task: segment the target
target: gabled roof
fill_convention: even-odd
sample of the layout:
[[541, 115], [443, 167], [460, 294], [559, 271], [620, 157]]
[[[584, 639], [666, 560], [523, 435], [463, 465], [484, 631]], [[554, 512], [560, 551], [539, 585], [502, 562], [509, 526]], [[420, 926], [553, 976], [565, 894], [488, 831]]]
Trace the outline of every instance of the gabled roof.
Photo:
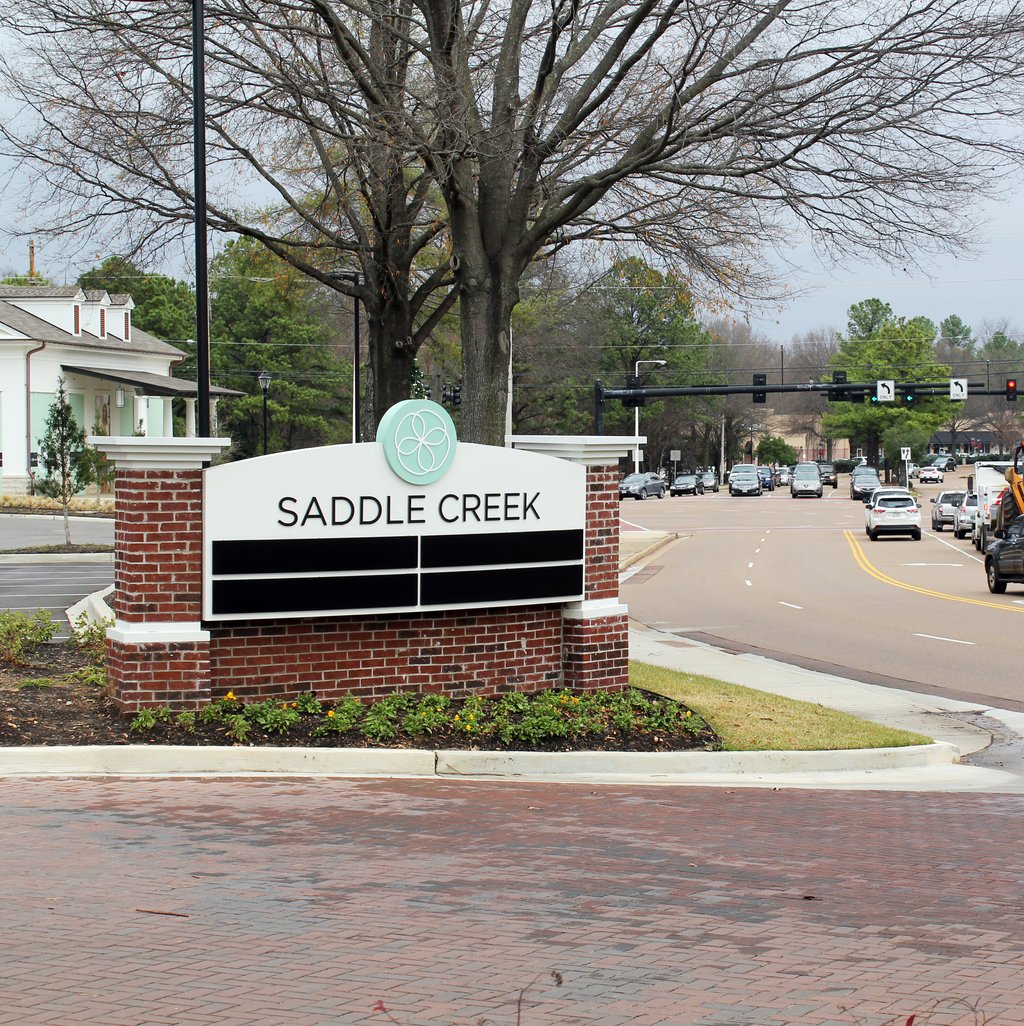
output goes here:
[[74, 299], [85, 295], [82, 289], [77, 286], [24, 286], [0, 285], [0, 299]]
[[[46, 342], [70, 347], [109, 351], [133, 352], [164, 356], [175, 360], [188, 355], [179, 349], [133, 326], [130, 340], [126, 342], [109, 335], [103, 340], [84, 331], [80, 336], [76, 336], [4, 300], [2, 291], [5, 287], [0, 287], [0, 321], [32, 341]], [[72, 298], [81, 292], [76, 289], [71, 292]], [[9, 343], [17, 340], [0, 340], [0, 344]]]

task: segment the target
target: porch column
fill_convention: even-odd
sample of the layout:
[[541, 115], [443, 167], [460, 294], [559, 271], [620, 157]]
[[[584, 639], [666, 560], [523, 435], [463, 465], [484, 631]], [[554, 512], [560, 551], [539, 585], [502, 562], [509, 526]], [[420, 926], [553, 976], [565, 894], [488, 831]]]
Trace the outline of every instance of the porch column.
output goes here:
[[196, 429], [196, 399], [185, 398], [185, 436], [190, 438], [195, 437]]

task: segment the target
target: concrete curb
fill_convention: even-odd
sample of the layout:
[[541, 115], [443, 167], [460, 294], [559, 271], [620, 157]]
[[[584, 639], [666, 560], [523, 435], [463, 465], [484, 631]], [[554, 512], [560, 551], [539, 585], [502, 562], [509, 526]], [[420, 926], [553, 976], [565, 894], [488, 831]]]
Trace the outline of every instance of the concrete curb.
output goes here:
[[0, 777], [82, 776], [190, 776], [215, 774], [245, 776], [354, 776], [533, 779], [569, 781], [588, 779], [699, 783], [704, 776], [868, 772], [952, 765], [959, 761], [959, 751], [952, 745], [939, 743], [931, 745], [851, 751], [801, 752], [774, 751], [739, 753], [717, 752], [635, 753], [580, 752], [548, 753], [448, 750], [279, 748], [160, 746], [147, 745], [20, 747], [0, 748]]
[[67, 562], [76, 563], [103, 563], [114, 564], [114, 552], [104, 553], [8, 553], [0, 554], [0, 564], [19, 564], [30, 565]]
[[114, 592], [114, 584], [92, 593], [66, 609], [65, 614], [69, 623], [73, 628], [77, 620], [84, 612], [89, 623], [95, 623], [105, 620], [114, 620], [114, 613], [105, 599]]
[[621, 572], [632, 567], [639, 562], [680, 537], [679, 533], [660, 534], [643, 549], [625, 556], [620, 557], [619, 570]]

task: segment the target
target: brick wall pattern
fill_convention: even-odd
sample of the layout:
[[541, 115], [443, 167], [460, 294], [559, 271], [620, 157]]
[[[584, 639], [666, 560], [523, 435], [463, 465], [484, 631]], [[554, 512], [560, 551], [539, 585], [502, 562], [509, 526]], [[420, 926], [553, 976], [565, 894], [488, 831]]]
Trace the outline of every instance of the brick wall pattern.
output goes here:
[[[108, 640], [108, 673], [113, 695], [124, 713], [155, 704], [190, 710], [230, 690], [247, 699], [290, 698], [310, 689], [326, 700], [344, 695], [379, 696], [398, 690], [492, 696], [514, 689], [529, 692], [563, 684], [576, 689], [624, 688], [629, 667], [626, 615], [564, 620], [558, 604], [478, 610], [445, 611], [436, 615], [412, 614], [206, 624], [210, 641], [132, 643]], [[198, 627], [201, 618], [202, 556], [202, 471], [118, 469], [116, 487], [114, 614], [126, 625], [187, 623]], [[585, 601], [618, 599], [619, 502], [617, 469], [612, 465], [587, 469]]]

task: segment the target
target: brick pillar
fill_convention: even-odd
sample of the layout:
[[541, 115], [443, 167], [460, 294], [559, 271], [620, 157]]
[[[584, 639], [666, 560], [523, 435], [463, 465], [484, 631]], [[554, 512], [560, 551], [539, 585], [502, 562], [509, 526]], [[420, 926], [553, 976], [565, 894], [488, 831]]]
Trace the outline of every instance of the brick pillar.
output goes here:
[[606, 437], [512, 436], [514, 446], [584, 464], [587, 468], [584, 601], [563, 606], [563, 641], [562, 650], [563, 682], [565, 686], [582, 690], [622, 690], [628, 685], [628, 610], [619, 600], [619, 526], [618, 458], [631, 452], [636, 440], [629, 437]]
[[202, 466], [230, 442], [226, 439], [135, 437], [89, 439], [115, 463], [115, 573], [113, 602], [116, 624], [107, 631], [108, 687], [122, 712], [130, 713], [147, 706], [167, 705], [177, 710], [196, 709], [210, 699], [210, 634], [202, 628]]

